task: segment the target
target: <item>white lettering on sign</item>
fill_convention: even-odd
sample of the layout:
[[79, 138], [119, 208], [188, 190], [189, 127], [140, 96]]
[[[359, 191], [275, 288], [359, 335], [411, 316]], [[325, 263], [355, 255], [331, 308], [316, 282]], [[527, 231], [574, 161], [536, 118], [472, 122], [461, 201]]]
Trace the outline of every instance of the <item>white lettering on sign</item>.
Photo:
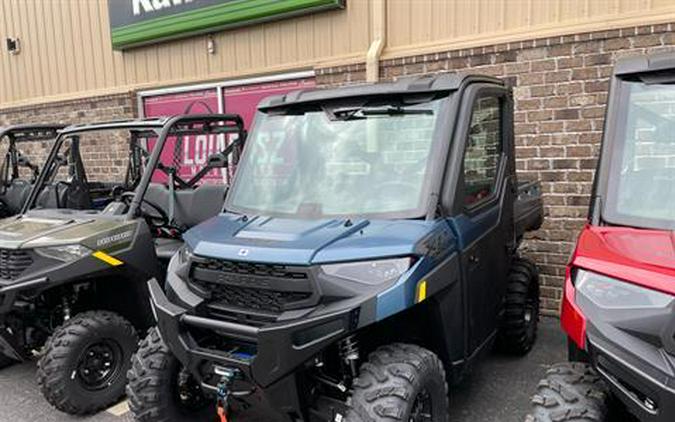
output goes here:
[[193, 2], [195, 0], [132, 0], [132, 5], [134, 17], [144, 13], [152, 12], [176, 6]]
[[[182, 142], [183, 148], [182, 166], [188, 166], [192, 167], [192, 173], [195, 174], [208, 163], [208, 156], [222, 151], [232, 142], [237, 139], [238, 134], [229, 134], [225, 135], [198, 135], [193, 138], [189, 137], [184, 137]], [[219, 169], [223, 182], [227, 181], [228, 168]]]

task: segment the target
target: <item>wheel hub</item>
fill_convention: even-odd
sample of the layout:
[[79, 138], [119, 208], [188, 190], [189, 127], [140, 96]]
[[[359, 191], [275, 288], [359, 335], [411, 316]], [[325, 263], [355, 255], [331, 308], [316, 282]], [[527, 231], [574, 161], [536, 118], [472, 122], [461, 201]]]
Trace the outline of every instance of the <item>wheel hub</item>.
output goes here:
[[121, 348], [116, 342], [109, 340], [104, 340], [88, 345], [80, 359], [75, 374], [85, 389], [91, 390], [97, 390], [102, 389], [108, 386], [117, 373], [121, 362]]
[[417, 396], [414, 401], [410, 417], [408, 422], [433, 422], [432, 413], [432, 405], [431, 396], [427, 390], [423, 389]]

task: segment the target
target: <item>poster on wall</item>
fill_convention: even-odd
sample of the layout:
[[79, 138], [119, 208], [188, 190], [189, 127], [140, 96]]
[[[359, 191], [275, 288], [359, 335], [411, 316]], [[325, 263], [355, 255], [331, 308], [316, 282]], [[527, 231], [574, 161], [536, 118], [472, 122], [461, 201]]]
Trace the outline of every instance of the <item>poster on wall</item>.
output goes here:
[[346, 0], [108, 0], [108, 6], [112, 43], [114, 49], [124, 49], [179, 38], [265, 22], [325, 10], [344, 8]]
[[[174, 137], [168, 139], [161, 156], [161, 162], [168, 166], [176, 167], [178, 176], [184, 180], [188, 180], [203, 168], [207, 160], [208, 156], [224, 149], [228, 140], [224, 135], [199, 135], [195, 136], [185, 136], [178, 139]], [[211, 89], [150, 97], [144, 98], [143, 103], [145, 117], [161, 117], [182, 114], [211, 113], [218, 112], [217, 89]], [[212, 171], [201, 180], [206, 183], [228, 183], [229, 177], [227, 169], [218, 169]], [[152, 182], [164, 183], [167, 181], [167, 175], [160, 171], [154, 171]], [[151, 139], [148, 147], [153, 148]]]
[[[186, 136], [179, 139], [169, 138], [163, 151], [161, 159], [163, 163], [177, 167], [179, 176], [187, 180], [199, 172], [207, 162], [208, 156], [221, 151], [236, 138], [236, 134], [228, 135], [210, 135]], [[272, 95], [281, 95], [297, 89], [309, 89], [315, 86], [314, 78], [306, 78], [224, 88], [222, 100], [224, 113], [238, 114], [243, 118], [246, 129], [250, 129], [259, 101]], [[144, 117], [172, 116], [178, 114], [212, 113], [219, 111], [218, 89], [210, 89], [144, 97], [143, 102]], [[202, 179], [204, 183], [230, 183], [234, 167], [229, 168], [213, 170]], [[168, 177], [157, 170], [153, 176], [153, 182], [166, 183]]]

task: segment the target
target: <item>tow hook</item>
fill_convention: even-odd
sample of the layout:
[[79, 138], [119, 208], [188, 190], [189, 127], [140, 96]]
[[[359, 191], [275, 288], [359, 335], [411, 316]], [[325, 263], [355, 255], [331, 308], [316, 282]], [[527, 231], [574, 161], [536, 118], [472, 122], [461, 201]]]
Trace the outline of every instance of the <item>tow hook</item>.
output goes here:
[[214, 367], [214, 372], [221, 377], [220, 381], [217, 386], [217, 413], [220, 422], [228, 422], [227, 414], [229, 405], [229, 399], [231, 394], [230, 389], [231, 385], [236, 378], [240, 376], [239, 370], [235, 368]]

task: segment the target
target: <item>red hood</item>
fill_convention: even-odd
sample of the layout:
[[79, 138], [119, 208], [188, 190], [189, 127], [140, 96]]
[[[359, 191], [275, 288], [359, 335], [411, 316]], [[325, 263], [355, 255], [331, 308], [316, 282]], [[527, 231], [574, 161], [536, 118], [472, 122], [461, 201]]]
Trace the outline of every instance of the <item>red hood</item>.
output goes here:
[[587, 225], [580, 235], [572, 262], [574, 266], [580, 267], [647, 287], [675, 294], [675, 232], [617, 227], [600, 227]]

